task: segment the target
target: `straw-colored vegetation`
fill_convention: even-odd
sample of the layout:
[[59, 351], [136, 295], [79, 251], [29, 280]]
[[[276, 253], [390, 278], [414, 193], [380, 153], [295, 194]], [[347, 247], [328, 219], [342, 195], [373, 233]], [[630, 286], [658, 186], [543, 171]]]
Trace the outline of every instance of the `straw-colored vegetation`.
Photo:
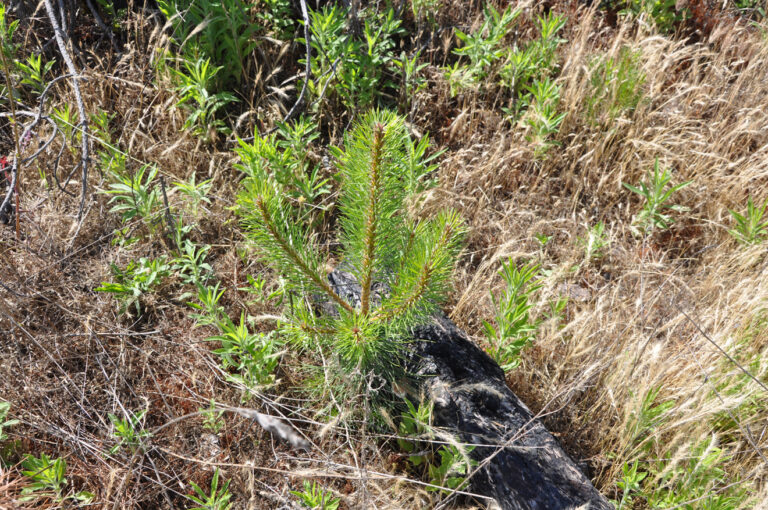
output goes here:
[[[768, 33], [763, 2], [641, 1], [520, 3], [437, 0], [342, 2], [162, 0], [155, 6], [65, 1], [66, 15], [49, 1], [0, 7], [2, 50], [0, 94], [1, 216], [0, 240], [0, 507], [58, 508], [84, 502], [107, 508], [437, 508], [450, 492], [466, 489], [471, 448], [430, 426], [431, 402], [404, 400], [407, 375], [398, 371], [403, 331], [439, 306], [507, 371], [509, 386], [526, 402], [618, 508], [749, 509], [768, 501]], [[339, 266], [351, 268], [364, 288], [361, 303], [349, 303], [326, 283], [324, 274]], [[450, 498], [453, 506], [485, 504], [483, 498]], [[319, 294], [336, 313], [320, 316]], [[55, 41], [51, 15], [58, 20], [63, 46]]]

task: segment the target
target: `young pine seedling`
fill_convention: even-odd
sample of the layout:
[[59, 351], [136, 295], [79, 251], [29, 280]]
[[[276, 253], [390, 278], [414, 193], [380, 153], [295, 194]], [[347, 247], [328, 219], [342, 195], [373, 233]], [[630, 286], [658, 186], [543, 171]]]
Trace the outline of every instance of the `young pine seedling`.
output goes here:
[[728, 232], [741, 243], [747, 245], [757, 244], [763, 241], [768, 235], [768, 219], [764, 221], [763, 218], [768, 207], [768, 199], [763, 203], [762, 207], [756, 207], [751, 196], [748, 199], [746, 211], [742, 214], [729, 210], [730, 213], [736, 222], [735, 228]]
[[649, 181], [640, 183], [639, 187], [624, 183], [623, 186], [644, 198], [644, 202], [641, 210], [636, 216], [633, 222], [633, 231], [637, 234], [647, 235], [656, 229], [666, 230], [674, 221], [666, 211], [684, 212], [689, 209], [683, 206], [669, 203], [673, 194], [691, 184], [694, 181], [686, 181], [668, 188], [666, 187], [672, 179], [668, 169], [660, 172], [658, 159], [656, 159], [653, 172], [648, 174]]
[[355, 392], [371, 373], [390, 382], [402, 371], [402, 341], [410, 327], [434, 313], [447, 296], [455, 262], [461, 248], [465, 230], [463, 221], [455, 211], [444, 211], [431, 218], [415, 219], [408, 215], [405, 205], [408, 195], [403, 184], [411, 179], [407, 155], [408, 133], [402, 118], [388, 111], [371, 111], [345, 136], [344, 147], [335, 150], [341, 181], [339, 232], [343, 268], [353, 275], [360, 287], [359, 297], [334, 289], [327, 279], [318, 239], [305, 224], [299, 223], [279, 184], [271, 175], [256, 171], [247, 176], [238, 198], [239, 212], [248, 237], [267, 261], [283, 276], [286, 294], [303, 297], [292, 300], [285, 311], [284, 333], [299, 345], [320, 348], [347, 388]]

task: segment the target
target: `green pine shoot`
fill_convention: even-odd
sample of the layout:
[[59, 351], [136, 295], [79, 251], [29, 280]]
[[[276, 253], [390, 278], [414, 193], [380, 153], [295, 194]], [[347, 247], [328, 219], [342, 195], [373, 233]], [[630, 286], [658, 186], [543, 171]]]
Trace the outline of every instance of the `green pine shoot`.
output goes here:
[[[341, 179], [341, 190], [338, 238], [342, 247], [342, 269], [353, 273], [361, 287], [361, 298], [353, 302], [333, 290], [323, 270], [325, 259], [315, 235], [305, 225], [297, 223], [282, 188], [273, 175], [262, 171], [249, 171], [246, 158], [243, 167], [247, 174], [238, 198], [239, 212], [246, 233], [264, 259], [283, 275], [287, 292], [305, 299], [293, 299], [285, 311], [287, 321], [282, 330], [301, 346], [316, 345], [323, 347], [340, 369], [342, 378], [349, 382], [353, 373], [364, 377], [372, 373], [391, 381], [399, 371], [402, 339], [407, 329], [435, 312], [447, 294], [455, 262], [461, 248], [465, 230], [462, 218], [455, 211], [444, 211], [432, 218], [418, 220], [408, 216], [405, 205], [415, 166], [409, 160], [409, 137], [403, 119], [389, 111], [372, 111], [345, 137], [343, 148], [334, 148]], [[332, 303], [333, 313], [320, 313], [320, 301]]]

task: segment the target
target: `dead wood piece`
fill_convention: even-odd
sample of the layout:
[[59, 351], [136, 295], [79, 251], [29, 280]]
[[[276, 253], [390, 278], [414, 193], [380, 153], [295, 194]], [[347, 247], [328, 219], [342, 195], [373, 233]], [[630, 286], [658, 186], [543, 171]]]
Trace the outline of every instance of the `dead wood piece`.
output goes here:
[[[433, 425], [455, 434], [460, 442], [479, 445], [469, 454], [480, 464], [470, 476], [470, 491], [493, 497], [503, 510], [545, 510], [587, 508], [594, 510], [609, 510], [614, 508], [596, 489], [554, 438], [506, 384], [502, 369], [445, 316], [437, 315], [428, 323], [412, 330], [413, 341], [407, 347], [407, 368], [434, 402]], [[360, 287], [350, 273], [335, 271], [328, 277], [337, 293], [346, 298], [359, 298]]]

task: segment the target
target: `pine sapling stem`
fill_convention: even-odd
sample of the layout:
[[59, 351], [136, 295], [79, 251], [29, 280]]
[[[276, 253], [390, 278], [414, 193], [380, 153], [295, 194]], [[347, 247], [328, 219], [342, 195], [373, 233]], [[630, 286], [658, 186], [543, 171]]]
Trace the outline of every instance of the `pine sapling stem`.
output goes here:
[[377, 123], [374, 127], [374, 139], [372, 149], [371, 167], [370, 172], [368, 210], [366, 216], [366, 226], [364, 244], [364, 254], [362, 263], [361, 302], [361, 314], [364, 316], [368, 314], [370, 306], [370, 292], [373, 278], [374, 256], [378, 223], [377, 211], [382, 177], [381, 156], [384, 134], [384, 126]]

